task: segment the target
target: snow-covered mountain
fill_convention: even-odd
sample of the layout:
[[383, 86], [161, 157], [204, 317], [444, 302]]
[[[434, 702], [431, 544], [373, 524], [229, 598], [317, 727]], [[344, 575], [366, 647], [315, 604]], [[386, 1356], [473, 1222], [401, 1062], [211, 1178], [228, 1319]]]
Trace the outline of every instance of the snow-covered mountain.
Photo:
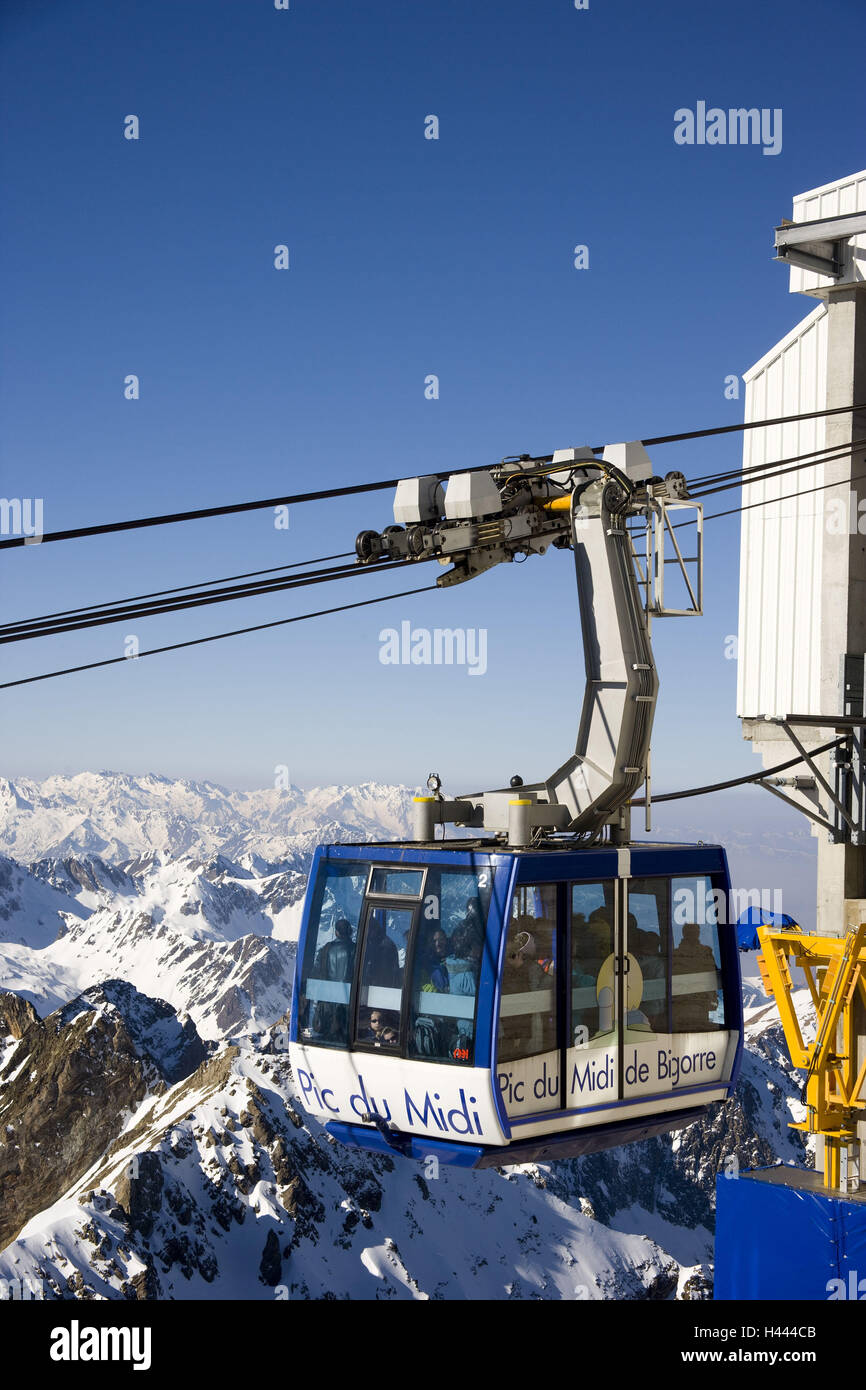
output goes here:
[[187, 856], [165, 862], [156, 855], [120, 870], [99, 859], [42, 859], [28, 869], [0, 859], [0, 923], [8, 928], [0, 942], [0, 987], [17, 992], [44, 1015], [107, 978], [120, 977], [151, 997], [165, 1000], [194, 1019], [203, 1036], [224, 1039], [249, 1027], [267, 1028], [285, 1012], [290, 993], [305, 884], [303, 873], [258, 862], [257, 869], [216, 856], [206, 862]]
[[46, 947], [65, 930], [67, 914], [80, 917], [87, 917], [87, 908], [70, 896], [65, 887], [60, 887], [49, 881], [43, 881], [12, 860], [0, 856], [0, 943], [14, 942], [35, 949]]
[[408, 1161], [348, 1152], [303, 1114], [284, 1052], [295, 948], [309, 856], [318, 839], [382, 838], [405, 832], [410, 792], [403, 788], [373, 786], [245, 793], [158, 777], [85, 774], [0, 787], [0, 1036], [0, 1245], [0, 1289], [28, 1283], [48, 1297], [664, 1299], [705, 1297], [711, 1286], [713, 1198], [716, 1173], [729, 1167], [810, 1160], [800, 1135], [786, 1127], [799, 1114], [799, 1083], [787, 1058], [778, 1017], [757, 976], [747, 981], [747, 1049], [737, 1098], [679, 1133], [582, 1159], [475, 1173], [449, 1169], [430, 1174]]
[[[677, 1134], [582, 1159], [475, 1172], [444, 1168], [432, 1173], [406, 1160], [345, 1150], [300, 1108], [283, 1047], [284, 1029], [222, 1049], [168, 1091], [155, 1086], [136, 1106], [107, 1149], [26, 1223], [0, 1256], [0, 1279], [36, 1290], [45, 1298], [188, 1298], [521, 1299], [561, 1300], [706, 1298], [711, 1286], [712, 1202], [716, 1173], [735, 1159], [744, 1168], [783, 1159], [804, 1162], [802, 1140], [785, 1126], [801, 1112], [790, 1098], [795, 1086], [778, 1023], [765, 1008], [752, 1027], [737, 1099]], [[33, 1064], [31, 1034], [24, 1032], [0, 1082]]]

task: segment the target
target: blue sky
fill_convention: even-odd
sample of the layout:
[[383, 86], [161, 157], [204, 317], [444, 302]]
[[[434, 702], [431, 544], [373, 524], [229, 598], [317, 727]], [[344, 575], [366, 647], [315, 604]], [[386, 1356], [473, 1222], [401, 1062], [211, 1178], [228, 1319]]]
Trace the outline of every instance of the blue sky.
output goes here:
[[[724, 398], [725, 376], [744, 371], [814, 304], [787, 292], [787, 272], [771, 262], [772, 227], [791, 212], [791, 195], [863, 167], [864, 89], [843, 58], [864, 30], [860, 0], [827, 0], [816, 42], [814, 4], [705, 6], [594, 0], [581, 12], [568, 0], [433, 0], [424, 4], [297, 0], [283, 13], [269, 0], [155, 0], [121, 7], [112, 0], [6, 0], [0, 21], [2, 116], [0, 464], [3, 496], [43, 497], [46, 530], [496, 461], [504, 455], [660, 434], [741, 420], [743, 402]], [[448, 591], [3, 693], [7, 775], [113, 767], [263, 787], [282, 764], [299, 785], [372, 778], [417, 782], [436, 766], [452, 791], [548, 774], [572, 749], [583, 689], [579, 629], [570, 556], [556, 552]], [[267, 513], [0, 553], [3, 610], [10, 619], [352, 549], [356, 532], [390, 523], [389, 496], [294, 508], [287, 532]], [[737, 622], [737, 518], [707, 525], [706, 617], [655, 624], [661, 691], [653, 752], [657, 790], [756, 770], [735, 715], [735, 666], [723, 653]], [[381, 577], [141, 621], [133, 629], [144, 648], [411, 586]], [[415, 625], [488, 629], [488, 672], [381, 665], [379, 631], [408, 619]], [[676, 145], [673, 112], [698, 103], [783, 110], [783, 150]], [[122, 654], [124, 625], [3, 648], [4, 679]], [[738, 463], [739, 437], [658, 449], [656, 467], [696, 475]], [[275, 244], [290, 246], [290, 270], [273, 269]], [[122, 396], [127, 373], [140, 376], [140, 400]], [[122, 138], [127, 114], [140, 117], [140, 140]], [[574, 245], [589, 246], [589, 270], [573, 268]], [[426, 115], [439, 116], [440, 140], [424, 139]], [[439, 400], [424, 399], [427, 374], [440, 377]]]

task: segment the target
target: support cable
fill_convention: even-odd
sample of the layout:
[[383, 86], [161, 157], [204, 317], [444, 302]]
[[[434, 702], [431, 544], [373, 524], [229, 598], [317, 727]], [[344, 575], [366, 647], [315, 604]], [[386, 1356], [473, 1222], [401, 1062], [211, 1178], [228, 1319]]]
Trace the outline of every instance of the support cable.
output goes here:
[[426, 586], [419, 588], [380, 596], [375, 598], [264, 623], [154, 648], [137, 653], [135, 657], [123, 656], [96, 661], [16, 680], [0, 683], [0, 689], [8, 689], [79, 672], [130, 662], [149, 656], [196, 646], [232, 637], [369, 606], [390, 600], [434, 591], [437, 586]]

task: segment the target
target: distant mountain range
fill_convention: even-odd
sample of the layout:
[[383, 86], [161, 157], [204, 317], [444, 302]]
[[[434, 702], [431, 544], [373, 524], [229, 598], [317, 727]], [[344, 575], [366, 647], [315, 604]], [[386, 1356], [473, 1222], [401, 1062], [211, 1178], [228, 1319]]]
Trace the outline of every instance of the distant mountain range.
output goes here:
[[412, 791], [407, 788], [373, 783], [302, 790], [293, 786], [248, 792], [227, 789], [213, 783], [171, 779], [151, 773], [140, 777], [119, 773], [103, 772], [50, 777], [41, 781], [0, 779], [0, 851], [24, 864], [47, 857], [94, 855], [115, 864], [155, 855], [170, 858], [191, 854], [207, 858], [219, 852], [234, 860], [251, 855], [272, 863], [305, 862], [320, 839], [394, 838], [407, 832]]

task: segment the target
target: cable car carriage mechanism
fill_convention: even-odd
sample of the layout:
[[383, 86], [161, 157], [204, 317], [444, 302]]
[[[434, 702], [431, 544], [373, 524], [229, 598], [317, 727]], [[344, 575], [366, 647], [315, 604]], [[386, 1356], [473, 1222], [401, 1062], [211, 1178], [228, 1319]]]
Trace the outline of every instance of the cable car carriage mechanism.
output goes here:
[[[445, 800], [437, 775], [428, 778], [428, 796], [415, 799], [412, 841], [320, 846], [314, 856], [299, 939], [290, 1033], [290, 1059], [303, 1104], [340, 1142], [368, 1149], [474, 1168], [576, 1156], [680, 1128], [732, 1093], [742, 1050], [742, 1015], [736, 930], [727, 920], [730, 883], [722, 847], [632, 841], [629, 803], [644, 782], [649, 830], [649, 749], [658, 685], [650, 638], [651, 617], [701, 614], [702, 510], [677, 472], [658, 478], [640, 442], [608, 446], [600, 460], [590, 448], [561, 450], [545, 462], [521, 457], [486, 471], [403, 480], [396, 489], [393, 528], [358, 535], [359, 562], [434, 558], [453, 567], [438, 578], [439, 586], [461, 582], [517, 555], [543, 554], [550, 545], [574, 550], [587, 684], [574, 754], [545, 781]], [[694, 524], [695, 555], [684, 557], [671, 516]], [[684, 607], [665, 603], [665, 571], [681, 576]], [[458, 828], [453, 839], [436, 839], [436, 826]]]

